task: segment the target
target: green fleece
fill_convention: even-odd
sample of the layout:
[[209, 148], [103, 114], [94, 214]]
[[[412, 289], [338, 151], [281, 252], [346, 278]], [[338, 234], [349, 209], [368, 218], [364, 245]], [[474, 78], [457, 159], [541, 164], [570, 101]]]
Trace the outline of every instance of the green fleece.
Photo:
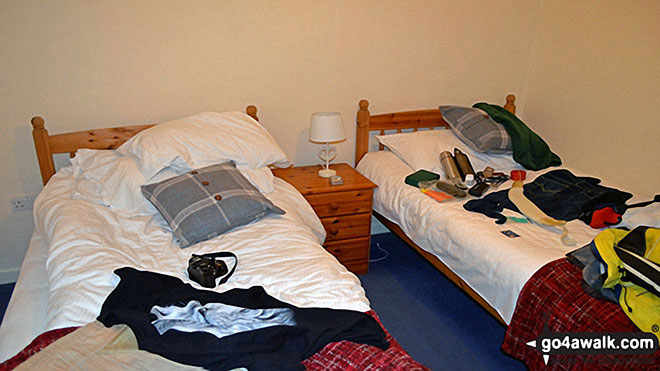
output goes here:
[[472, 106], [485, 111], [494, 120], [504, 126], [512, 141], [513, 159], [528, 170], [541, 170], [553, 166], [557, 166], [562, 164], [560, 157], [553, 153], [546, 142], [538, 135], [530, 129], [519, 119], [513, 114], [502, 107], [485, 103], [478, 103]]

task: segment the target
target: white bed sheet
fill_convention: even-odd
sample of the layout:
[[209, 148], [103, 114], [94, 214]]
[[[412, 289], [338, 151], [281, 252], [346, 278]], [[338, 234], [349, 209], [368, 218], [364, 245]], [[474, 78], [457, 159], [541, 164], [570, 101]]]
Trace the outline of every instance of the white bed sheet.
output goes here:
[[[545, 264], [563, 256], [568, 252], [591, 241], [598, 232], [580, 221], [572, 221], [567, 224], [571, 237], [578, 241], [575, 247], [563, 246], [558, 233], [533, 224], [514, 223], [510, 221], [503, 225], [498, 225], [489, 217], [463, 209], [464, 200], [460, 200], [440, 203], [421, 193], [418, 189], [405, 184], [403, 179], [414, 171], [390, 151], [369, 152], [357, 166], [357, 170], [379, 186], [374, 193], [373, 209], [398, 225], [417, 245], [436, 256], [455, 273], [467, 283], [495, 309], [506, 323], [510, 322], [519, 293], [532, 274]], [[502, 230], [512, 230], [521, 236], [513, 239], [502, 234]], [[544, 172], [528, 172], [529, 181]], [[515, 212], [504, 211], [504, 215], [521, 216]], [[504, 184], [500, 190], [508, 186]], [[581, 174], [572, 170], [577, 175]]]
[[[285, 215], [265, 218], [185, 249], [179, 248], [161, 215], [129, 217], [102, 205], [71, 198], [76, 180], [67, 167], [53, 177], [35, 202], [35, 230], [14, 292], [0, 330], [0, 361], [9, 358], [28, 344], [34, 337], [47, 330], [71, 326], [80, 326], [95, 320], [106, 297], [117, 284], [118, 278], [112, 273], [115, 269], [127, 266], [171, 275], [204, 289], [187, 278], [186, 267], [192, 253], [199, 254], [220, 251], [231, 251], [239, 255], [238, 269], [228, 282], [214, 289], [220, 291], [262, 285], [271, 296], [300, 307], [322, 307], [366, 311], [370, 308], [360, 281], [320, 245], [325, 237], [323, 226], [301, 194], [285, 181], [275, 179], [273, 192], [265, 196], [286, 211]], [[227, 259], [230, 267], [234, 259]]]
[[48, 300], [48, 284], [45, 267], [48, 245], [41, 237], [34, 232], [21, 267], [20, 274], [15, 286], [0, 328], [0, 362], [10, 358], [32, 341], [34, 337], [41, 333], [46, 325], [46, 311]]

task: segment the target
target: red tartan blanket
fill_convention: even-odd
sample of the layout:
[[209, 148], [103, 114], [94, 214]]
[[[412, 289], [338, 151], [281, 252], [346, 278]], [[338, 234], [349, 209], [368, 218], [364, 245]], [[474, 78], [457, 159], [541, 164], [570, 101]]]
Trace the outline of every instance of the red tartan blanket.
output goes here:
[[[386, 351], [372, 346], [345, 341], [331, 343], [315, 354], [302, 362], [307, 370], [364, 370], [368, 369], [377, 370], [429, 370], [424, 366], [418, 363], [398, 344], [384, 327], [374, 311], [366, 312], [376, 319], [385, 332], [386, 340], [391, 344]], [[51, 330], [40, 335], [30, 344], [15, 356], [0, 365], [0, 371], [11, 370], [61, 337], [74, 331], [77, 327], [70, 327], [61, 329]]]
[[594, 298], [585, 293], [581, 286], [582, 270], [563, 258], [547, 264], [534, 274], [525, 285], [518, 299], [515, 311], [505, 336], [502, 349], [506, 353], [525, 362], [530, 370], [545, 369], [561, 370], [604, 369], [610, 370], [653, 369], [660, 369], [660, 350], [649, 356], [581, 355], [551, 355], [546, 366], [540, 352], [535, 348], [525, 344], [530, 341], [536, 340], [544, 326], [544, 313], [549, 314], [548, 327], [551, 332], [633, 332], [639, 331], [626, 315], [618, 304]]

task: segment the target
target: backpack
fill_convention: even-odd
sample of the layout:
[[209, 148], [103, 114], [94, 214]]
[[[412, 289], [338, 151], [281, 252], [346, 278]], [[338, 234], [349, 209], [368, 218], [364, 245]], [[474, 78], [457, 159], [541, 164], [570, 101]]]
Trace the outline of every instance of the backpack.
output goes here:
[[602, 287], [614, 289], [619, 295], [619, 303], [626, 314], [642, 331], [651, 332], [660, 339], [660, 228], [640, 226], [630, 231], [622, 229], [608, 229], [601, 232], [596, 236], [593, 242], [597, 258], [603, 263], [606, 269], [606, 275]]

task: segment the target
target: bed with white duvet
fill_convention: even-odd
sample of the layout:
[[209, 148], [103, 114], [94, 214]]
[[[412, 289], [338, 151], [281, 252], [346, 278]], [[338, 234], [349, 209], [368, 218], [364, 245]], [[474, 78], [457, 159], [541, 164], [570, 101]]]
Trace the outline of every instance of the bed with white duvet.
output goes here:
[[[155, 182], [219, 160], [216, 147], [216, 157], [204, 158], [200, 150], [188, 158], [174, 152], [173, 156], [150, 156], [152, 170], [157, 173], [147, 177], [139, 153], [133, 157], [114, 150], [79, 150], [71, 165], [62, 169], [52, 177], [35, 201], [35, 230], [12, 297], [0, 330], [0, 360], [5, 360], [17, 353], [39, 334], [51, 329], [85, 325], [96, 318], [106, 297], [118, 283], [113, 271], [124, 266], [175, 276], [199, 289], [205, 289], [188, 279], [186, 270], [191, 254], [231, 251], [238, 256], [238, 266], [230, 281], [213, 289], [222, 292], [236, 288], [263, 286], [268, 294], [282, 301], [301, 307], [321, 307], [365, 312], [371, 308], [357, 277], [348, 271], [320, 246], [326, 236], [323, 226], [301, 194], [285, 181], [274, 178], [265, 163], [277, 162], [277, 157], [261, 156], [264, 162], [260, 164], [245, 158], [259, 155], [268, 145], [254, 146], [258, 142], [253, 135], [248, 135], [253, 144], [242, 149], [224, 137], [225, 146], [233, 147], [235, 157], [222, 159], [235, 161], [243, 174], [271, 202], [285, 211], [284, 215], [269, 215], [187, 248], [181, 248], [164, 217], [139, 194], [139, 185], [148, 181]], [[228, 259], [230, 269], [234, 260]], [[240, 151], [248, 152], [243, 158]]]
[[[502, 225], [496, 224], [495, 220], [478, 213], [466, 211], [463, 206], [472, 196], [440, 203], [429, 197], [416, 188], [405, 183], [405, 178], [421, 168], [444, 176], [439, 159], [441, 151], [453, 151], [455, 147], [467, 154], [476, 172], [489, 166], [508, 175], [511, 170], [524, 169], [508, 154], [494, 154], [478, 152], [459, 139], [454, 130], [437, 129], [405, 133], [381, 135], [376, 137], [387, 150], [367, 152], [357, 166], [357, 170], [379, 186], [374, 192], [373, 208], [375, 212], [399, 226], [416, 245], [435, 256], [492, 307], [506, 324], [510, 323], [520, 291], [532, 275], [545, 264], [565, 256], [566, 253], [589, 243], [601, 230], [592, 228], [579, 220], [568, 221], [566, 227], [575, 243], [569, 247], [560, 241], [561, 230], [543, 227], [533, 222], [518, 223], [512, 218]], [[632, 209], [626, 213], [620, 226], [657, 225], [658, 204], [646, 208]], [[527, 171], [526, 182], [531, 182], [539, 175], [558, 168], [553, 167], [538, 171]], [[582, 171], [562, 165], [562, 169], [567, 169], [577, 176], [592, 176]], [[510, 217], [522, 217], [518, 213], [505, 209], [503, 215]], [[649, 195], [636, 195], [631, 202], [650, 199]], [[506, 182], [492, 192], [509, 188], [512, 182]], [[520, 237], [511, 238], [505, 235], [504, 231], [511, 231]], [[612, 187], [612, 183], [605, 180], [602, 184]]]

